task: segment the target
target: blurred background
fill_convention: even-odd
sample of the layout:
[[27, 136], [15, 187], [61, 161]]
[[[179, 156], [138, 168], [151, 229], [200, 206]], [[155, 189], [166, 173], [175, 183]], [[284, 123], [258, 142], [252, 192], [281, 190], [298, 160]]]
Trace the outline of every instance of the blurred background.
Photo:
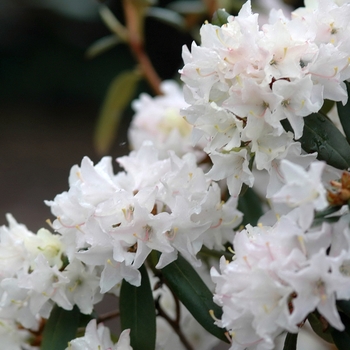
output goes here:
[[[68, 176], [71, 166], [80, 162], [85, 154], [95, 162], [102, 156], [96, 153], [93, 144], [93, 134], [99, 111], [110, 82], [120, 71], [134, 68], [135, 62], [126, 45], [119, 45], [93, 59], [86, 59], [86, 49], [97, 40], [111, 33], [102, 21], [99, 12], [99, 3], [95, 0], [0, 0], [0, 7], [0, 210], [0, 224], [6, 224], [5, 213], [11, 212], [18, 221], [26, 224], [28, 228], [35, 232], [41, 227], [46, 225], [45, 220], [51, 217], [50, 211], [43, 202], [68, 189]], [[146, 19], [145, 27], [146, 49], [162, 79], [173, 78], [181, 66], [181, 46], [192, 41], [191, 35], [185, 32], [180, 32], [172, 27], [153, 19]], [[113, 158], [128, 153], [125, 131], [132, 113], [130, 107], [124, 114], [118, 136], [109, 152]], [[123, 14], [120, 1], [103, 2], [110, 7], [115, 15], [123, 22]], [[147, 84], [141, 83], [136, 93], [149, 90]], [[158, 6], [166, 6], [169, 1], [159, 1]]]

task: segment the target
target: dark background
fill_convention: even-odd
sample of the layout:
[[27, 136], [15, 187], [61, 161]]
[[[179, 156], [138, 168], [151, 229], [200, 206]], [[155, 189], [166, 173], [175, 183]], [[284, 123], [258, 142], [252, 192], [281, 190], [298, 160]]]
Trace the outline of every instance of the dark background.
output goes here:
[[[45, 220], [52, 217], [49, 209], [42, 201], [53, 199], [56, 194], [68, 189], [68, 177], [71, 166], [78, 163], [87, 154], [95, 163], [102, 157], [95, 152], [93, 145], [93, 133], [100, 107], [110, 82], [122, 70], [134, 67], [135, 63], [127, 45], [120, 45], [91, 60], [85, 58], [86, 49], [98, 39], [111, 33], [101, 20], [98, 11], [98, 2], [93, 0], [69, 0], [70, 6], [67, 1], [11, 0], [0, 0], [0, 225], [6, 224], [5, 213], [12, 213], [18, 222], [26, 224], [29, 229], [35, 232], [41, 227], [46, 225]], [[181, 46], [192, 41], [191, 36], [153, 19], [147, 19], [146, 24], [146, 49], [159, 74], [162, 79], [173, 78], [181, 66]], [[109, 153], [113, 158], [130, 152], [126, 141], [126, 131], [132, 112], [130, 108], [125, 112], [118, 136]], [[123, 16], [119, 1], [105, 2], [122, 22]], [[138, 92], [149, 89], [145, 83], [140, 85]], [[159, 5], [164, 6], [170, 1], [160, 1]]]

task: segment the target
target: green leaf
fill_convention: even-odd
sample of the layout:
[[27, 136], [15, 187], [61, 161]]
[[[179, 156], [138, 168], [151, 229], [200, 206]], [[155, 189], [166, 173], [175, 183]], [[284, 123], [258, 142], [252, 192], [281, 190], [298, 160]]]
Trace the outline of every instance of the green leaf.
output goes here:
[[[337, 102], [337, 107], [339, 118], [346, 136], [346, 137], [349, 143], [350, 141], [350, 97], [347, 102], [344, 106], [341, 102]], [[350, 96], [350, 83], [346, 81], [345, 83], [347, 87], [348, 96]]]
[[129, 104], [134, 95], [136, 88], [141, 76], [138, 71], [124, 71], [113, 80], [110, 85], [99, 115], [94, 137], [95, 148], [100, 155], [105, 154], [110, 148], [115, 136], [123, 111]]
[[120, 317], [122, 330], [126, 329], [130, 329], [130, 339], [133, 350], [155, 350], [156, 332], [156, 317], [154, 300], [148, 275], [145, 267], [142, 265], [140, 269], [141, 275], [141, 285], [136, 287], [123, 280], [120, 293], [120, 301], [119, 305], [120, 313]]
[[183, 15], [194, 14], [205, 14], [206, 12], [206, 8], [203, 2], [204, 1], [196, 0], [182, 0], [178, 1], [175, 1], [168, 4], [167, 7], [168, 8], [178, 13]]
[[308, 320], [314, 332], [320, 337], [324, 340], [330, 343], [333, 343], [333, 339], [331, 334], [329, 328], [325, 328], [320, 319], [320, 315], [315, 313], [312, 313], [308, 315]]
[[[318, 152], [317, 159], [326, 161], [330, 165], [342, 170], [350, 167], [350, 146], [343, 135], [329, 119], [329, 118], [321, 113], [314, 113], [304, 118], [305, 126], [304, 125], [303, 135], [299, 140], [304, 150], [309, 153]], [[282, 124], [287, 131], [293, 131], [287, 120], [284, 120]]]
[[340, 331], [336, 329], [332, 328], [331, 330], [331, 334], [335, 344], [338, 350], [347, 350], [349, 349], [350, 341], [350, 319], [344, 314], [340, 312], [339, 314], [342, 322], [345, 326], [345, 330], [344, 331]]
[[76, 338], [76, 335], [79, 324], [80, 316], [80, 309], [76, 306], [71, 310], [65, 310], [61, 308], [56, 305], [53, 309], [47, 322], [44, 329], [42, 343], [40, 349], [43, 350], [65, 350], [68, 346], [68, 342]]
[[153, 18], [157, 19], [159, 21], [169, 25], [180, 31], [185, 31], [186, 29], [186, 24], [185, 20], [182, 16], [175, 12], [171, 10], [163, 8], [157, 7], [150, 7], [147, 11], [147, 16]]
[[340, 308], [344, 313], [346, 315], [349, 317], [350, 317], [350, 300], [337, 300], [336, 305], [337, 303], [338, 308]]
[[238, 202], [238, 209], [244, 214], [243, 219], [242, 225], [246, 226], [245, 225], [249, 223], [254, 226], [256, 226], [259, 218], [263, 215], [262, 204], [261, 200], [256, 193], [252, 188], [247, 188], [247, 189], [243, 196], [240, 196]]
[[283, 350], [296, 350], [297, 348], [297, 341], [298, 333], [292, 334], [294, 333], [287, 333], [287, 335], [285, 339]]
[[335, 102], [331, 100], [325, 99], [320, 111], [322, 113], [326, 115], [333, 107], [335, 103]]
[[226, 342], [229, 342], [225, 335], [226, 330], [218, 327], [214, 323], [214, 321], [210, 314], [210, 310], [212, 310], [216, 318], [220, 318], [222, 314], [222, 310], [218, 305], [213, 302], [213, 295], [197, 273], [190, 263], [185, 260], [180, 254], [177, 260], [166, 266], [161, 270], [162, 274], [170, 288], [198, 322], [210, 333], [216, 337]]
[[221, 26], [225, 24], [227, 24], [227, 18], [231, 15], [223, 9], [218, 9], [213, 15], [213, 17], [211, 23], [214, 25]]
[[119, 38], [115, 35], [112, 34], [101, 38], [99, 39], [90, 46], [87, 50], [85, 54], [86, 59], [91, 59], [107, 51], [118, 44], [122, 42], [120, 38]]

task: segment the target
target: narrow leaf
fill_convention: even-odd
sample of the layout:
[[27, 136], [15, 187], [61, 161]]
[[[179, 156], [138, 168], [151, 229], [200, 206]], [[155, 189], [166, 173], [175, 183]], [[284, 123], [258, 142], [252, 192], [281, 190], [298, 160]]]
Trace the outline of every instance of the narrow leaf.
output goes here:
[[205, 14], [206, 12], [206, 8], [203, 2], [204, 1], [196, 0], [182, 0], [178, 1], [175, 1], [168, 4], [167, 7], [168, 8], [178, 13], [183, 15], [194, 14]]
[[350, 317], [350, 300], [337, 300], [337, 302], [336, 303], [339, 308], [343, 311], [346, 316]]
[[218, 9], [213, 15], [213, 17], [211, 23], [214, 25], [221, 26], [225, 24], [227, 24], [227, 18], [231, 15], [223, 9]]
[[213, 295], [194, 269], [191, 264], [186, 261], [180, 254], [177, 260], [165, 267], [161, 270], [164, 278], [166, 279], [167, 283], [174, 293], [199, 323], [210, 333], [216, 337], [228, 343], [228, 339], [225, 336], [225, 330], [216, 326], [213, 319], [210, 314], [210, 310], [212, 310], [216, 318], [220, 318], [222, 314], [222, 310], [218, 305], [213, 302]]
[[123, 112], [130, 102], [134, 95], [140, 75], [137, 71], [124, 71], [113, 80], [110, 85], [99, 115], [94, 137], [95, 148], [99, 154], [103, 154], [107, 153], [116, 135], [117, 129]]
[[314, 332], [320, 337], [324, 340], [330, 343], [333, 343], [333, 339], [331, 334], [329, 328], [325, 328], [325, 325], [321, 322], [320, 317], [320, 316], [315, 313], [311, 313], [308, 317], [308, 320]]
[[107, 51], [121, 42], [120, 38], [114, 35], [109, 35], [99, 39], [90, 46], [87, 50], [85, 54], [86, 59], [91, 59]]
[[261, 200], [252, 188], [248, 188], [244, 194], [244, 195], [239, 197], [238, 205], [238, 209], [244, 214], [243, 219], [242, 225], [246, 226], [245, 225], [249, 223], [254, 226], [258, 224], [258, 219], [263, 215], [262, 204]]
[[[349, 143], [350, 141], [350, 98], [344, 106], [341, 102], [337, 102], [337, 107], [339, 118], [346, 136], [346, 137]], [[347, 88], [348, 96], [350, 96], [350, 83], [346, 81], [345, 83]]]
[[126, 329], [130, 329], [130, 340], [133, 350], [155, 350], [156, 330], [156, 317], [154, 300], [148, 275], [146, 269], [143, 264], [140, 269], [141, 275], [141, 283], [140, 287], [136, 287], [123, 280], [120, 293], [120, 305], [119, 303], [121, 324], [122, 330]]
[[56, 305], [53, 309], [49, 318], [45, 326], [43, 334], [43, 339], [40, 350], [65, 350], [68, 346], [68, 342], [76, 338], [76, 335], [79, 324], [80, 316], [80, 309], [76, 306], [71, 310], [65, 310], [61, 308]]
[[339, 313], [341, 320], [345, 327], [345, 331], [340, 331], [336, 329], [332, 328], [331, 330], [331, 334], [333, 338], [335, 344], [338, 350], [347, 350], [349, 349], [350, 339], [350, 320], [345, 314], [341, 313]]
[[147, 16], [150, 17], [157, 19], [159, 21], [169, 25], [180, 31], [184, 31], [186, 28], [186, 23], [183, 17], [177, 13], [171, 10], [163, 8], [157, 7], [150, 7], [147, 11]]
[[294, 333], [287, 333], [287, 335], [285, 339], [283, 350], [296, 350], [297, 348], [297, 341], [298, 333], [292, 334]]
[[[349, 144], [343, 135], [338, 129], [329, 119], [329, 118], [321, 113], [314, 113], [304, 118], [305, 125], [304, 126], [303, 135], [299, 140], [304, 150], [309, 153], [318, 152], [317, 159], [326, 161], [330, 165], [342, 170], [350, 167], [350, 146]], [[290, 124], [285, 119], [282, 124], [287, 131], [292, 131]]]

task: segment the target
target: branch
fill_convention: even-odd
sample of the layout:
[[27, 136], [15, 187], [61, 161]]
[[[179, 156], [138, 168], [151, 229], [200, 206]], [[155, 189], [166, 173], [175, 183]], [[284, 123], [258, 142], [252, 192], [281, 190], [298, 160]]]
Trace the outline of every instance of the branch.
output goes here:
[[144, 41], [142, 35], [143, 28], [141, 28], [141, 24], [143, 24], [143, 20], [140, 19], [139, 15], [143, 16], [142, 12], [140, 15], [141, 8], [138, 9], [134, 2], [130, 0], [123, 0], [123, 4], [125, 16], [126, 25], [128, 32], [128, 42], [132, 52], [139, 64], [142, 72], [152, 88], [155, 94], [162, 95], [160, 88], [161, 81], [150, 60], [144, 49]]
[[178, 317], [177, 315], [176, 320], [171, 319], [167, 313], [163, 310], [159, 302], [159, 301], [161, 297], [160, 295], [156, 300], [155, 302], [155, 306], [159, 316], [163, 317], [169, 324], [173, 329], [178, 336], [179, 336], [180, 340], [184, 346], [187, 350], [195, 350], [185, 337], [180, 327]]

